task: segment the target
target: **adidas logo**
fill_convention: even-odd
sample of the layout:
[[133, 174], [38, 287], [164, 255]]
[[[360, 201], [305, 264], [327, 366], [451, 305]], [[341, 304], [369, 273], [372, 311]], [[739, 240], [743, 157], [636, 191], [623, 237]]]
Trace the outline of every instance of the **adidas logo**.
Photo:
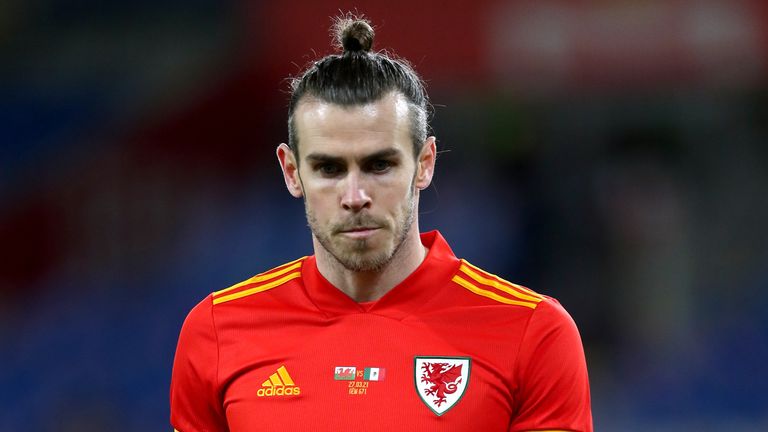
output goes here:
[[276, 372], [270, 375], [269, 379], [262, 383], [262, 387], [257, 392], [257, 397], [288, 396], [295, 396], [300, 394], [300, 387], [295, 385], [285, 366], [281, 366]]

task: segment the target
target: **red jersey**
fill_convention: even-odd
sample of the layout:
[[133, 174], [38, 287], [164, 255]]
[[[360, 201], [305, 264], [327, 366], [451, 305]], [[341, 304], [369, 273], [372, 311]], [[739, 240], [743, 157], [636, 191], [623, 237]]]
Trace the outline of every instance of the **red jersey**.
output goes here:
[[288, 263], [207, 297], [190, 312], [181, 331], [174, 364], [171, 388], [171, 424], [179, 431], [333, 431], [356, 430], [379, 431], [519, 431], [549, 429], [592, 431], [589, 385], [581, 340], [573, 320], [557, 301], [487, 273], [456, 257], [439, 232], [422, 233], [422, 243], [430, 249], [423, 263], [405, 280], [375, 302], [361, 305], [330, 284], [318, 271], [314, 257], [307, 257]]

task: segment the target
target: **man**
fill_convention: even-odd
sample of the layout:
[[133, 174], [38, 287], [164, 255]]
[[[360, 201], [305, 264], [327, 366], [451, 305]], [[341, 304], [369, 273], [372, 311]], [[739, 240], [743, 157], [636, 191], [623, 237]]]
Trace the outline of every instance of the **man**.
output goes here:
[[178, 431], [356, 431], [461, 431], [592, 430], [587, 373], [578, 330], [564, 309], [553, 299], [504, 280], [455, 257], [439, 232], [419, 233], [417, 211], [420, 191], [429, 186], [435, 170], [436, 138], [427, 135], [427, 99], [418, 76], [406, 63], [370, 51], [374, 32], [364, 20], [345, 19], [337, 27], [344, 53], [321, 58], [294, 82], [289, 114], [289, 142], [276, 148], [288, 192], [303, 200], [316, 254], [293, 261], [210, 295], [190, 312], [182, 328], [174, 366], [171, 390], [171, 422]]

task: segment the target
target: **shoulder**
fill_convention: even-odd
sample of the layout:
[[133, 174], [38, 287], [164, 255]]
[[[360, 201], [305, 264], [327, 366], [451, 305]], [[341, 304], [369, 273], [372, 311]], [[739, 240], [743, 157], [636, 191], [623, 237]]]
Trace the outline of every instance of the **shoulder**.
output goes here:
[[219, 336], [222, 331], [241, 328], [243, 322], [249, 322], [253, 320], [254, 305], [260, 305], [265, 310], [274, 310], [273, 305], [268, 302], [246, 302], [247, 299], [258, 299], [259, 294], [281, 287], [300, 277], [302, 265], [307, 257], [303, 257], [258, 274], [232, 286], [209, 294], [190, 310], [183, 323], [180, 334], [179, 349], [185, 349], [203, 344], [218, 345]]
[[451, 281], [468, 292], [475, 295], [476, 301], [493, 304], [507, 305], [529, 311], [533, 311], [540, 307], [542, 303], [546, 303], [553, 300], [548, 297], [538, 293], [524, 286], [511, 282], [471, 264], [462, 258], [456, 273], [452, 276]]
[[224, 289], [211, 293], [202, 303], [209, 302], [213, 306], [234, 301], [259, 294], [274, 289], [302, 276], [302, 266], [307, 258], [306, 256], [278, 266], [258, 274]]

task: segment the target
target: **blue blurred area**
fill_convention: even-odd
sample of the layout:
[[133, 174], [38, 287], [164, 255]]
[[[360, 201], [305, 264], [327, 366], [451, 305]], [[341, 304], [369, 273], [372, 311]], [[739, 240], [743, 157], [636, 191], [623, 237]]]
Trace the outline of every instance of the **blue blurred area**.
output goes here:
[[0, 171], [4, 182], [9, 181], [27, 167], [35, 165], [38, 160], [58, 151], [62, 145], [61, 136], [77, 136], [79, 132], [88, 128], [96, 121], [103, 121], [107, 118], [110, 105], [100, 98], [99, 90], [88, 87], [76, 94], [52, 96], [52, 95], [36, 94], [36, 88], [21, 84], [3, 88], [4, 94], [0, 95], [0, 134], [5, 141], [0, 154]]
[[[410, 3], [362, 1], [354, 5], [380, 26], [376, 43], [411, 60], [425, 78], [435, 109], [433, 124], [440, 152], [434, 185], [422, 194], [420, 219], [422, 230], [441, 229], [457, 254], [482, 267], [560, 299], [581, 329], [588, 357], [596, 430], [651, 431], [765, 430], [768, 426], [768, 316], [768, 203], [765, 192], [768, 187], [768, 9], [759, 1], [534, 2], [485, 0], [466, 8], [446, 8], [434, 0], [414, 11]], [[301, 204], [286, 193], [274, 155], [274, 147], [285, 139], [286, 77], [297, 74], [305, 63], [328, 50], [327, 19], [352, 3], [171, 1], [151, 2], [15, 0], [0, 7], [0, 267], [0, 431], [167, 430], [168, 390], [176, 337], [187, 311], [208, 293], [313, 251]], [[422, 32], [421, 13], [430, 13], [433, 31]]]

